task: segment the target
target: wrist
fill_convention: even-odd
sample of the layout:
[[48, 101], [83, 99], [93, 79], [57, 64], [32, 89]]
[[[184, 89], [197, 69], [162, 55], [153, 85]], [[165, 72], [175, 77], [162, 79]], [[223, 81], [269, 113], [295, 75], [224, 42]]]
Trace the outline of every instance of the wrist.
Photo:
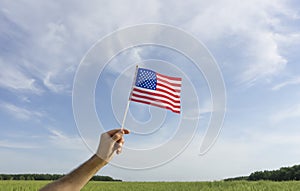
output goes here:
[[109, 163], [105, 160], [104, 160], [101, 158], [96, 154], [95, 153], [92, 157], [93, 160], [94, 158], [95, 163], [96, 163], [101, 166], [104, 166]]

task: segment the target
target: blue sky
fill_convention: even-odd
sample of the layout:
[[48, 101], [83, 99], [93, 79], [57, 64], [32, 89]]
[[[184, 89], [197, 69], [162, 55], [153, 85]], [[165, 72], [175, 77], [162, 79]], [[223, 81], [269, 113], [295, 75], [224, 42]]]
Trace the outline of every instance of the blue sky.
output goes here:
[[[0, 1], [0, 131], [0, 173], [66, 173], [87, 159], [92, 153], [84, 143], [79, 135], [73, 115], [72, 102], [72, 88], [76, 70], [81, 60], [92, 45], [106, 35], [120, 28], [145, 23], [161, 23], [175, 26], [184, 30], [203, 42], [213, 55], [222, 72], [227, 92], [227, 111], [224, 125], [217, 141], [212, 149], [203, 156], [199, 156], [199, 147], [212, 111], [207, 88], [203, 78], [190, 74], [190, 79], [198, 79], [195, 83], [200, 106], [202, 112], [196, 134], [191, 143], [178, 157], [163, 166], [146, 170], [129, 170], [107, 165], [100, 173], [124, 180], [177, 180], [216, 180], [228, 177], [248, 174], [256, 170], [275, 169], [284, 166], [299, 164], [300, 153], [299, 149], [300, 139], [299, 121], [300, 117], [300, 65], [298, 64], [300, 43], [300, 17], [299, 2], [290, 0], [256, 1], [241, 2], [236, 0], [212, 1], [186, 1], [182, 2], [160, 1], [89, 1], [89, 3], [80, 1], [10, 1]], [[118, 78], [118, 73], [113, 72], [117, 61], [127, 58], [129, 63], [148, 58], [163, 58], [172, 63], [184, 58], [174, 56], [166, 50], [146, 48], [135, 48], [118, 56], [107, 68], [97, 83], [96, 96], [97, 111], [101, 118], [101, 112], [111, 109], [105, 100], [110, 97], [109, 89]], [[132, 104], [130, 110], [141, 123], [149, 119], [148, 107]], [[111, 116], [103, 120], [103, 124], [118, 125], [117, 120]], [[127, 140], [128, 146], [136, 144], [136, 140], [132, 134]], [[171, 120], [177, 118], [167, 112], [166, 119]], [[100, 90], [102, 86], [108, 90], [102, 94]], [[164, 139], [166, 135], [157, 137], [157, 140]], [[154, 109], [154, 113], [163, 111]], [[101, 107], [101, 100], [105, 106]]]

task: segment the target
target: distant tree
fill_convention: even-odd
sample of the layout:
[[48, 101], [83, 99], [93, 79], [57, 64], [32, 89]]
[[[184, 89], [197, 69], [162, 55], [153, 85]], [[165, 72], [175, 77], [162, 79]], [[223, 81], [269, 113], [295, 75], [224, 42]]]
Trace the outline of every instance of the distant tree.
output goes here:
[[34, 177], [30, 175], [27, 175], [26, 178], [26, 180], [34, 180]]
[[248, 179], [249, 180], [253, 181], [262, 180], [263, 178], [263, 172], [261, 171], [256, 171], [258, 172], [251, 173]]
[[248, 180], [249, 176], [239, 176], [241, 177], [237, 177], [224, 179], [224, 181], [233, 181], [244, 180]]
[[114, 181], [114, 179], [108, 176], [93, 176], [91, 180], [96, 181]]
[[24, 176], [20, 176], [19, 179], [20, 180], [25, 180], [25, 177]]
[[4, 181], [5, 180], [10, 180], [11, 178], [11, 176], [9, 175], [4, 175], [6, 174], [2, 175]]
[[300, 170], [296, 170], [294, 176], [294, 180], [300, 180]]
[[[65, 175], [57, 174], [0, 174], [0, 180], [56, 180], [60, 178]], [[107, 176], [94, 176], [92, 179], [92, 180], [97, 181], [122, 181], [120, 180], [115, 180], [111, 177]]]
[[294, 165], [296, 166], [288, 167], [283, 167], [277, 170], [267, 171], [258, 171], [250, 174], [250, 175], [248, 178], [248, 180], [254, 180], [252, 181], [260, 180], [264, 180], [281, 181], [296, 180], [300, 180], [300, 165]]
[[65, 175], [55, 174], [53, 174], [51, 180], [56, 180], [62, 177], [63, 176]]

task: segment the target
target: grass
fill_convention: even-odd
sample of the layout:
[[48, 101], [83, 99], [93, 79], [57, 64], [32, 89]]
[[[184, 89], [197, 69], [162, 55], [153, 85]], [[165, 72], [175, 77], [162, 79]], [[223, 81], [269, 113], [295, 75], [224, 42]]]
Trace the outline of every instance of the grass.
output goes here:
[[[259, 181], [255, 182], [239, 181], [225, 182], [221, 181], [211, 182], [100, 182], [90, 181], [81, 191], [117, 191], [121, 190], [128, 191], [138, 191], [142, 190], [149, 191], [189, 191], [300, 191], [300, 181], [273, 182], [269, 181]], [[0, 181], [0, 191], [36, 191], [44, 185], [50, 182], [48, 181]]]
[[17, 180], [19, 181], [9, 180], [2, 180], [4, 181], [0, 181], [0, 191], [38, 191], [39, 189], [40, 188], [48, 183], [50, 181], [23, 181]]

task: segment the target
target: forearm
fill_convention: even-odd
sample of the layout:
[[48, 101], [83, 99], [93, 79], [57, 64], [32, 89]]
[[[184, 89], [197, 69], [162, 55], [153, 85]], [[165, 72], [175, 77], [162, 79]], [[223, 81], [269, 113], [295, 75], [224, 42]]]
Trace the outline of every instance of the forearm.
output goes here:
[[55, 190], [64, 191], [79, 191], [93, 176], [98, 171], [104, 166], [108, 163], [107, 162], [103, 160], [96, 155], [93, 155], [90, 159], [81, 165], [76, 169], [70, 173], [58, 180], [48, 185], [40, 190], [41, 191], [57, 191]]
[[114, 153], [117, 152], [118, 155], [121, 151], [121, 148], [124, 142], [123, 134], [129, 134], [129, 130], [125, 129], [114, 129], [102, 134], [100, 141], [99, 146], [95, 155], [94, 155], [87, 161], [81, 165], [76, 169], [70, 173], [56, 181], [53, 182], [47, 185], [39, 191], [79, 191], [92, 177], [95, 173], [109, 162], [112, 158]]

